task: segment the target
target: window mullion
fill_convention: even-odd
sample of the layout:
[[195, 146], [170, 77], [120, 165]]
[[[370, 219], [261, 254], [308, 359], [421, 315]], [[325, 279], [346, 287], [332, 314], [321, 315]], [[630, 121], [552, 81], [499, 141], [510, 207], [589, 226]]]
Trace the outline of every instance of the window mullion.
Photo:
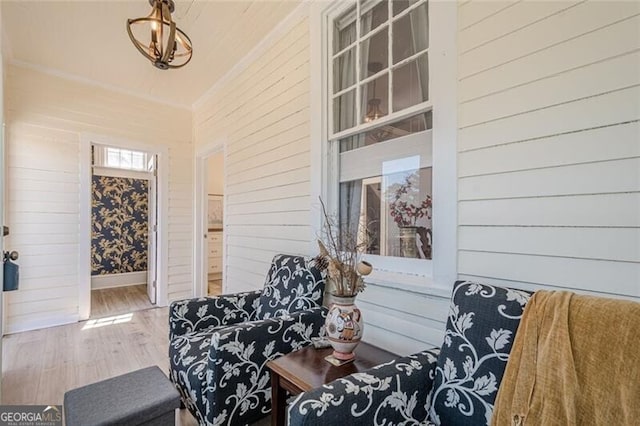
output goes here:
[[361, 0], [356, 1], [356, 55], [355, 59], [356, 77], [355, 109], [356, 119], [356, 125], [360, 124], [361, 112], [361, 104], [360, 100], [361, 96], [361, 89], [360, 78], [361, 74], [360, 65], [361, 33], [361, 21], [360, 16], [361, 4]]
[[389, 18], [388, 29], [388, 64], [389, 68], [388, 81], [388, 114], [390, 115], [394, 112], [393, 107], [393, 67], [392, 69], [393, 61], [393, 55], [392, 51], [393, 45], [393, 38], [392, 1], [388, 1], [388, 14]]
[[333, 100], [348, 92], [353, 90], [356, 87], [353, 85], [342, 90], [337, 92], [331, 96]]
[[[327, 93], [332, 94], [334, 91], [334, 84], [333, 80], [334, 76], [335, 58], [328, 59], [324, 65], [327, 72], [327, 86], [325, 92], [325, 97]], [[327, 119], [329, 132], [330, 134], [335, 132], [334, 123], [334, 111], [335, 105], [333, 96], [329, 96], [329, 100], [326, 103]], [[330, 24], [325, 22], [328, 41], [326, 49], [328, 52], [332, 52], [334, 47], [334, 28], [336, 24], [334, 20], [330, 20]]]
[[391, 68], [394, 70], [403, 66], [415, 60], [421, 56], [429, 51], [429, 48], [427, 48], [414, 54], [400, 61], [396, 64], [393, 64]]
[[[389, 15], [390, 17], [390, 23], [393, 23], [393, 21], [396, 21], [407, 15], [419, 7], [423, 4], [427, 2], [427, 0], [421, 0], [409, 6], [404, 10], [400, 12], [395, 16]], [[390, 13], [392, 12], [391, 10]]]
[[341, 50], [337, 53], [333, 55], [332, 59], [334, 60], [349, 50], [354, 47], [354, 46], [357, 42], [357, 39], [355, 42], [348, 45], [348, 46]]

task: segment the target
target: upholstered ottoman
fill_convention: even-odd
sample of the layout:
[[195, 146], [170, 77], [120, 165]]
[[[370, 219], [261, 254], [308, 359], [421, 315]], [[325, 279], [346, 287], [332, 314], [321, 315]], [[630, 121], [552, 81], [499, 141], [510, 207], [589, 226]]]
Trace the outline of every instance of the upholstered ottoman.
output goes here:
[[156, 365], [68, 391], [64, 396], [64, 413], [66, 426], [131, 425], [142, 425], [167, 426], [175, 424], [175, 409], [180, 407], [179, 393], [164, 374]]

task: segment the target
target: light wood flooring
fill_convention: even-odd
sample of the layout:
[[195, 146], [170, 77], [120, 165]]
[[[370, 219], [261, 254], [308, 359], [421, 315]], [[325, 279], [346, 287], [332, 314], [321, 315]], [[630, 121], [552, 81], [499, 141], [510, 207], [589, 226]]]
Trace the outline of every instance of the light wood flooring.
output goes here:
[[208, 295], [211, 296], [217, 296], [221, 294], [222, 294], [222, 279], [217, 279], [215, 280], [209, 280], [208, 283]]
[[145, 283], [139, 285], [93, 290], [91, 292], [91, 318], [97, 318], [147, 309], [154, 307], [151, 303], [147, 294], [147, 287]]
[[[157, 365], [167, 374], [168, 370], [168, 307], [131, 312], [113, 317], [90, 320], [73, 324], [8, 335], [3, 338], [2, 387], [2, 404], [62, 404], [64, 393], [68, 390], [148, 366]], [[198, 423], [187, 410], [177, 410], [177, 425], [194, 426]], [[266, 417], [253, 426], [265, 426], [269, 424], [270, 418]]]

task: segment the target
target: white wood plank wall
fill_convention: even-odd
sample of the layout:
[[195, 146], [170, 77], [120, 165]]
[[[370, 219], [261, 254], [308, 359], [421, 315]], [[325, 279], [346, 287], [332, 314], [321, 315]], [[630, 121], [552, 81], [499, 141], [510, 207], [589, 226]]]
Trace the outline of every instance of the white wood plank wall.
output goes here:
[[226, 293], [262, 288], [273, 255], [278, 253], [309, 254], [310, 211], [309, 72], [309, 26], [307, 17], [299, 17], [284, 34], [268, 46], [244, 69], [227, 81], [194, 111], [194, 129], [196, 144], [205, 144], [224, 139], [224, 174], [226, 214], [224, 234], [226, 243], [224, 280]]
[[501, 2], [470, 1], [459, 4], [459, 212], [459, 277], [531, 289], [567, 289], [607, 296], [640, 298], [640, 2], [611, 1]]
[[79, 195], [79, 138], [77, 134], [58, 130], [46, 129], [28, 124], [11, 122], [7, 132], [8, 139], [6, 160], [7, 170], [6, 176], [7, 208], [6, 215], [11, 234], [6, 240], [4, 248], [20, 252], [20, 291], [5, 293], [8, 306], [7, 331], [35, 328], [40, 324], [54, 325], [76, 321], [78, 317], [78, 270], [79, 248], [78, 239]]
[[[317, 161], [310, 154], [309, 67], [309, 18], [300, 17], [283, 36], [279, 37], [244, 69], [223, 85], [201, 106], [194, 111], [195, 144], [206, 144], [216, 141], [225, 141], [225, 197], [227, 206], [225, 227], [226, 249], [225, 292], [233, 292], [262, 288], [271, 258], [278, 253], [309, 254], [311, 209], [318, 208], [317, 201], [310, 198], [310, 161]], [[365, 340], [401, 353], [410, 353], [437, 344], [441, 341], [448, 304], [445, 297], [423, 294], [372, 283], [357, 300], [366, 320]]]
[[8, 181], [7, 188], [9, 204], [6, 212], [11, 234], [5, 245], [6, 249], [20, 251], [21, 282], [19, 292], [7, 293], [7, 332], [14, 332], [78, 320], [78, 284], [79, 164], [80, 134], [84, 132], [169, 147], [169, 273], [168, 288], [169, 300], [191, 296], [192, 232], [192, 181], [193, 147], [191, 143], [191, 112], [29, 69], [11, 65], [8, 68], [6, 85], [8, 134], [7, 159]]

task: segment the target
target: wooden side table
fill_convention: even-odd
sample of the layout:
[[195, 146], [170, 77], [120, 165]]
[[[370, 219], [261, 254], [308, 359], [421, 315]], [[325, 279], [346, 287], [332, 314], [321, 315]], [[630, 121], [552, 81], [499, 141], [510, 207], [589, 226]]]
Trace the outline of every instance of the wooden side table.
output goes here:
[[333, 348], [315, 349], [313, 345], [268, 362], [267, 366], [271, 371], [272, 401], [272, 426], [280, 426], [285, 424], [285, 416], [287, 392], [294, 395], [316, 388], [337, 379], [348, 375], [366, 370], [375, 366], [392, 360], [398, 357], [398, 355], [363, 342], [355, 349], [356, 357], [353, 362], [340, 366], [334, 366], [323, 359], [332, 352]]

